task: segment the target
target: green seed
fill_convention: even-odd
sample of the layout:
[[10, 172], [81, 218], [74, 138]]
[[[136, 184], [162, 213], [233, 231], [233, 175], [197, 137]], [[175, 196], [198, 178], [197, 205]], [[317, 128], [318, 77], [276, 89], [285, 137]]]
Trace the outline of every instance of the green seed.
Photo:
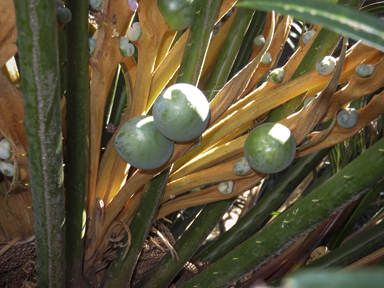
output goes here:
[[309, 41], [313, 38], [316, 33], [316, 30], [308, 30], [308, 31], [304, 33], [302, 37], [302, 41], [305, 45], [309, 43]]
[[58, 7], [57, 10], [57, 19], [59, 23], [61, 23], [65, 24], [69, 22], [70, 22], [71, 18], [72, 18], [72, 14], [70, 10], [68, 8]]
[[64, 3], [62, 2], [63, 1], [57, 0], [56, 3], [58, 9], [59, 7], [64, 8]]
[[11, 148], [11, 147], [7, 139], [3, 138], [0, 142], [0, 158], [4, 160], [8, 160], [10, 157], [11, 159], [12, 153], [10, 152]]
[[316, 64], [316, 69], [320, 75], [324, 76], [328, 76], [334, 72], [336, 65], [336, 60], [334, 57], [330, 56], [325, 56], [318, 60], [318, 61]]
[[6, 176], [11, 177], [14, 175], [14, 164], [11, 162], [7, 161], [4, 161], [0, 162], [0, 169], [2, 173]]
[[126, 35], [130, 41], [138, 41], [142, 34], [142, 31], [141, 26], [139, 22], [136, 22], [132, 24], [132, 26], [127, 29], [127, 31]]
[[337, 123], [342, 127], [346, 129], [350, 129], [354, 127], [357, 124], [358, 120], [358, 113], [356, 109], [352, 108], [347, 108], [345, 109], [340, 111], [337, 116]]
[[236, 162], [234, 166], [234, 170], [237, 175], [244, 175], [248, 173], [251, 169], [251, 167], [247, 161], [245, 157], [242, 157]]
[[283, 68], [277, 68], [270, 73], [269, 78], [272, 82], [277, 84], [278, 83], [282, 82], [283, 78], [284, 80], [285, 72]]
[[202, 141], [202, 136], [198, 137], [194, 144], [194, 148], [196, 148], [200, 146]]
[[224, 181], [226, 182], [221, 182], [218, 187], [219, 190], [221, 194], [226, 195], [228, 195], [232, 193], [233, 192], [234, 182], [232, 181]]
[[263, 56], [261, 62], [264, 64], [270, 64], [272, 61], [272, 56], [270, 52], [266, 52]]
[[315, 95], [310, 97], [309, 97], [304, 100], [304, 107], [306, 107], [311, 103], [313, 99], [314, 99], [319, 95]]
[[119, 42], [119, 47], [121, 54], [125, 57], [129, 57], [133, 55], [135, 50], [135, 48], [133, 44], [128, 41], [130, 40], [126, 37], [120, 37]]
[[364, 78], [370, 77], [374, 72], [375, 70], [375, 66], [371, 64], [361, 64], [356, 67], [356, 73], [359, 77]]
[[96, 46], [97, 42], [97, 40], [93, 38], [89, 38], [89, 57], [92, 57], [95, 51]]
[[260, 47], [265, 45], [265, 39], [263, 35], [259, 35], [255, 37], [253, 41], [253, 44], [256, 46]]

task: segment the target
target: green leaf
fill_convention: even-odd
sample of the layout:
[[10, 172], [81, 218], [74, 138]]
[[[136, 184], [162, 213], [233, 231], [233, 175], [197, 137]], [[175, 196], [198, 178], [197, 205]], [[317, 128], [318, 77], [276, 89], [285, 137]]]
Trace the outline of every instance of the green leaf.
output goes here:
[[356, 40], [360, 39], [366, 44], [384, 52], [384, 22], [375, 17], [344, 7], [319, 1], [297, 0], [279, 0], [275, 1], [263, 0], [251, 0], [238, 3], [237, 6], [245, 7], [269, 11], [272, 10], [282, 14], [288, 14], [294, 17], [305, 21], [309, 23], [316, 23], [352, 38]]

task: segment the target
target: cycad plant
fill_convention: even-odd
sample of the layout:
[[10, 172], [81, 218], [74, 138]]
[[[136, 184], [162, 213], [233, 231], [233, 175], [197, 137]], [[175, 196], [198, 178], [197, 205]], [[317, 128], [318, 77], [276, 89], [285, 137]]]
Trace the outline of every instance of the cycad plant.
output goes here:
[[[0, 154], [2, 175], [0, 181], [0, 287], [51, 287], [255, 287], [259, 281], [289, 287], [307, 287], [309, 281], [318, 288], [335, 282], [340, 288], [369, 282], [370, 287], [381, 287], [384, 276], [375, 270], [346, 273], [334, 273], [370, 265], [382, 266], [384, 230], [381, 195], [384, 171], [383, 113], [384, 25], [377, 17], [384, 9], [382, 3], [368, 4], [358, 0], [321, 1], [151, 0], [97, 0], [83, 1], [3, 0], [0, 4], [0, 64], [3, 68], [0, 77]], [[311, 274], [312, 269], [334, 267], [331, 272]]]

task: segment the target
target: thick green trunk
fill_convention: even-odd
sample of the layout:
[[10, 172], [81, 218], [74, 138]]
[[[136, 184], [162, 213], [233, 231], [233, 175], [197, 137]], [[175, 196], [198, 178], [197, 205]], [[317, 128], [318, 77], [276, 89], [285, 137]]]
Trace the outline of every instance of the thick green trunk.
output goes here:
[[36, 262], [38, 271], [37, 280], [39, 287], [65, 287], [65, 237], [62, 145], [60, 102], [60, 84], [58, 52], [58, 44], [56, 16], [56, 5], [54, 1], [38, 0], [15, 0], [20, 63], [21, 81], [24, 103], [28, 150], [28, 157], [31, 180], [31, 186], [33, 201], [33, 210], [35, 225], [37, 256]]

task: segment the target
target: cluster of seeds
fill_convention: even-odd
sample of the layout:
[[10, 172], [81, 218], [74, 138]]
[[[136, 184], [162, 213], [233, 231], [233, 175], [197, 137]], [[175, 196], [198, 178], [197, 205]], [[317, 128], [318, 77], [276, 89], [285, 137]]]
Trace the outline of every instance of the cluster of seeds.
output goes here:
[[57, 21], [60, 23], [64, 24], [68, 23], [72, 19], [72, 15], [70, 10], [67, 8], [65, 6], [63, 2], [59, 0], [56, 1], [57, 9]]
[[135, 51], [135, 46], [129, 41], [135, 41], [139, 40], [142, 34], [142, 30], [139, 22], [134, 22], [131, 27], [128, 28], [126, 33], [126, 37], [121, 37], [119, 40], [119, 48], [121, 53], [124, 57], [128, 57], [133, 56], [133, 55]]
[[165, 164], [170, 158], [173, 152], [174, 142], [186, 142], [195, 140], [201, 135], [208, 125], [210, 115], [209, 104], [204, 94], [196, 87], [192, 85], [183, 83], [179, 83], [171, 86], [164, 90], [157, 98], [153, 106], [153, 116], [138, 116], [126, 121], [117, 134], [115, 140], [115, 145], [122, 158], [133, 166], [137, 168], [149, 170], [157, 168]]

